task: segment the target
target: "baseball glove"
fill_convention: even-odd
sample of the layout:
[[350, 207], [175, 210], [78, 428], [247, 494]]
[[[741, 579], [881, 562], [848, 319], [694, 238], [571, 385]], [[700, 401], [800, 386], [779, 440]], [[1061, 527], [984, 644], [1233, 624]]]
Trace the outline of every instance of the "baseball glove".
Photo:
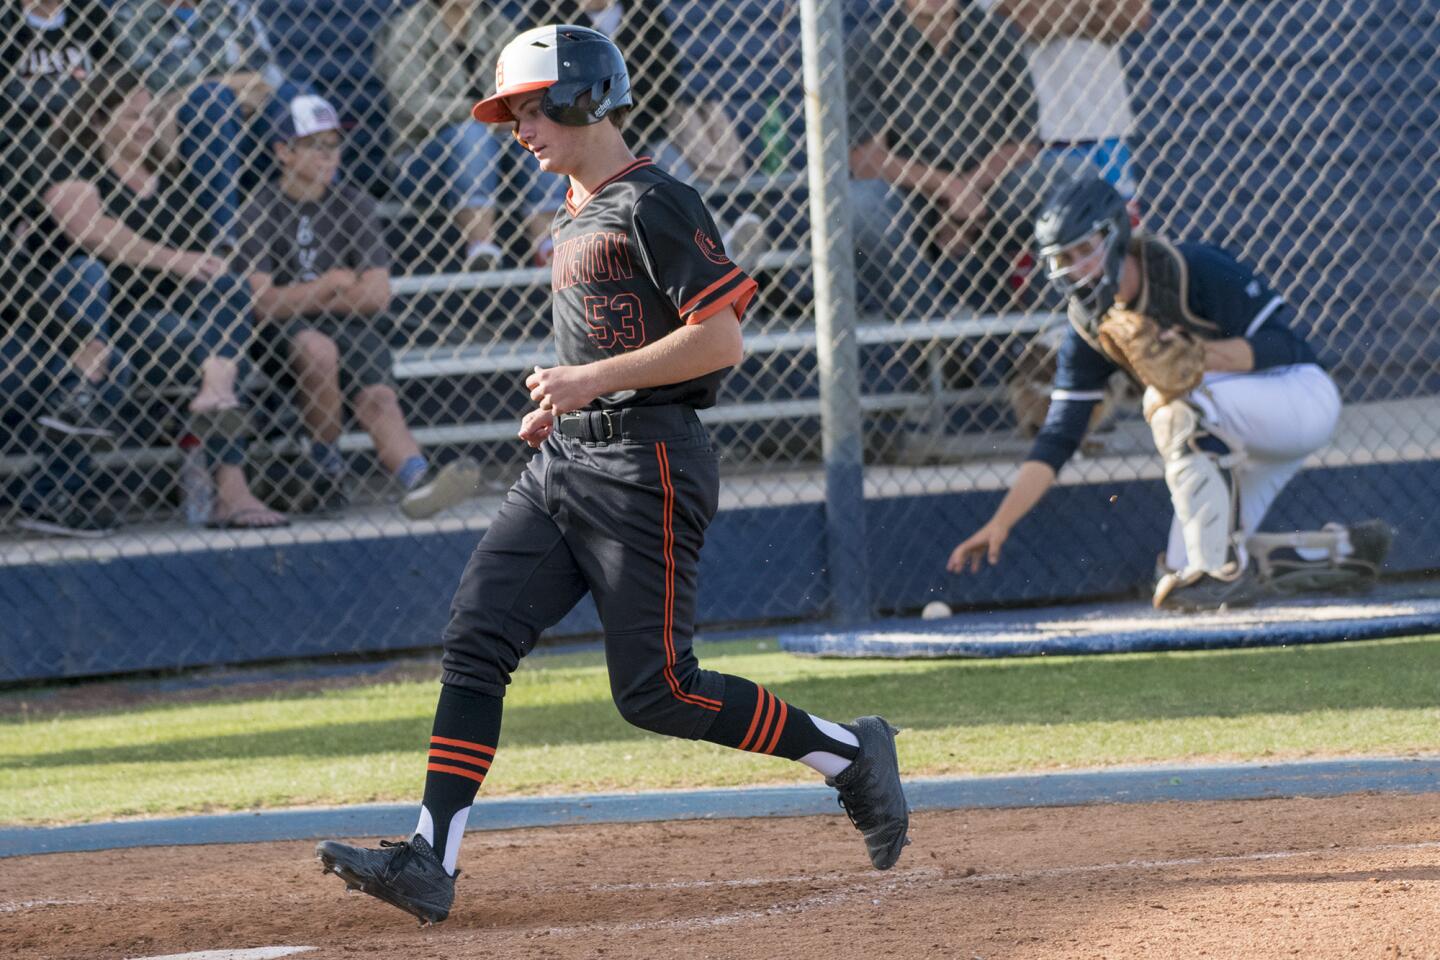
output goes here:
[[1098, 327], [1097, 334], [1101, 346], [1111, 358], [1125, 367], [1142, 383], [1162, 394], [1166, 401], [1183, 396], [1200, 384], [1204, 370], [1204, 347], [1202, 342], [1187, 331], [1177, 328], [1163, 328], [1151, 317], [1132, 311], [1112, 308]]

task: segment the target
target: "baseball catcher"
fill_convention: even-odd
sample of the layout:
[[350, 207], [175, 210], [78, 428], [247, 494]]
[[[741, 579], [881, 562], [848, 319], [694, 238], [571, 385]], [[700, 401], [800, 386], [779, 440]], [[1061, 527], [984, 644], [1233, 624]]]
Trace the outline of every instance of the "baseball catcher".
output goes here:
[[1118, 368], [1143, 388], [1143, 412], [1162, 460], [1175, 515], [1154, 595], [1156, 607], [1198, 611], [1252, 603], [1270, 591], [1358, 588], [1374, 580], [1389, 548], [1391, 532], [1380, 520], [1293, 534], [1256, 534], [1268, 509], [1308, 456], [1329, 442], [1340, 412], [1340, 395], [1310, 346], [1291, 326], [1293, 311], [1266, 283], [1221, 248], [1133, 233], [1123, 199], [1100, 178], [1084, 178], [1059, 188], [1036, 222], [1036, 239], [1050, 280], [1066, 296], [1069, 325], [1058, 352], [1049, 409], [1012, 487], [990, 520], [953, 550], [947, 567], [957, 573], [996, 563], [1011, 528], [1039, 501], [1082, 440], [1110, 377]]

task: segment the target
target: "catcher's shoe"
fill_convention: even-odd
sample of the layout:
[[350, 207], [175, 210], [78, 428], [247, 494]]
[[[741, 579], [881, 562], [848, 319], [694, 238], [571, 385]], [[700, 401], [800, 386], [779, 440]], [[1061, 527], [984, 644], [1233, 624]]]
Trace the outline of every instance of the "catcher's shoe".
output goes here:
[[1375, 519], [1347, 527], [1337, 524], [1326, 524], [1322, 531], [1337, 534], [1342, 531], [1347, 534], [1352, 552], [1346, 556], [1333, 555], [1312, 560], [1305, 559], [1294, 549], [1276, 549], [1265, 558], [1268, 576], [1275, 589], [1285, 593], [1308, 592], [1332, 592], [1366, 589], [1375, 582], [1390, 548], [1395, 532], [1383, 521]]
[[393, 905], [415, 916], [424, 924], [438, 923], [446, 919], [454, 899], [455, 878], [447, 873], [430, 845], [423, 837], [417, 835], [406, 841], [381, 841], [379, 850], [352, 846], [333, 841], [323, 841], [317, 845], [316, 853], [326, 873], [335, 873], [345, 881], [348, 889], [361, 891]]
[[1237, 608], [1254, 604], [1269, 592], [1269, 587], [1260, 577], [1253, 563], [1234, 573], [1215, 575], [1200, 571], [1188, 573], [1170, 573], [1162, 577], [1156, 587], [1153, 603], [1156, 608], [1186, 612], [1198, 612]]
[[908, 841], [908, 807], [901, 783], [894, 737], [899, 731], [881, 717], [867, 716], [845, 725], [859, 740], [859, 753], [853, 762], [836, 776], [827, 778], [826, 783], [838, 791], [840, 804], [864, 838], [871, 861], [876, 869], [885, 870], [894, 865]]

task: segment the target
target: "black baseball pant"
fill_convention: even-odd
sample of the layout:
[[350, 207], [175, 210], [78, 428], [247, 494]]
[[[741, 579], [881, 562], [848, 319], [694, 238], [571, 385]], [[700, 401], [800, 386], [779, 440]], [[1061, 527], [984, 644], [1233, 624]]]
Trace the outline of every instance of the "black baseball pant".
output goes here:
[[[625, 720], [651, 731], [695, 740], [705, 734], [723, 706], [725, 676], [700, 668], [692, 651], [698, 563], [705, 530], [718, 508], [718, 464], [707, 432], [689, 406], [632, 408], [615, 414], [588, 413], [557, 426], [511, 490], [463, 572], [444, 635], [443, 682], [501, 697], [521, 658], [532, 650], [541, 632], [561, 619], [588, 591], [593, 595], [603, 626], [612, 696]], [[562, 425], [579, 436], [560, 435]]]

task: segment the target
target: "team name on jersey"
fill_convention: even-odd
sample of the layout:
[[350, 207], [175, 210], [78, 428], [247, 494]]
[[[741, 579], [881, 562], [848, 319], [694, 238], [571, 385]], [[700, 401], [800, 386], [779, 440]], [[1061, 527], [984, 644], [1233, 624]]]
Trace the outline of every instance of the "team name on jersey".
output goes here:
[[552, 290], [560, 291], [579, 284], [631, 279], [635, 274], [629, 247], [628, 235], [624, 233], [598, 231], [581, 235], [564, 241], [556, 246], [552, 266]]
[[54, 50], [38, 44], [23, 55], [18, 72], [22, 77], [37, 77], [64, 74], [71, 74], [77, 78], [88, 76], [94, 69], [93, 60], [88, 51], [81, 47], [70, 45]]

